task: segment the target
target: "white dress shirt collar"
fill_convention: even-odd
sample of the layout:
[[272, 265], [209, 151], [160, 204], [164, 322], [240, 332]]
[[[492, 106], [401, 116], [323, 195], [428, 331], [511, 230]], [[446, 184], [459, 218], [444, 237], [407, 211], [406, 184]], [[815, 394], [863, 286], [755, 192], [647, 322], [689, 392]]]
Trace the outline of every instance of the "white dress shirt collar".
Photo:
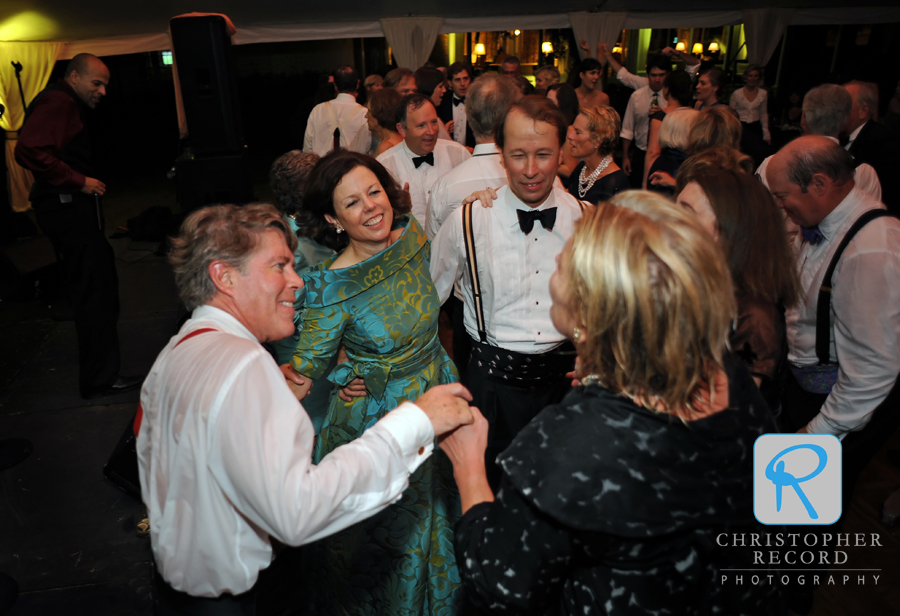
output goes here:
[[492, 142], [490, 143], [476, 144], [473, 151], [473, 156], [500, 155], [500, 150], [496, 144]]
[[257, 338], [235, 317], [231, 314], [223, 310], [207, 304], [199, 307], [194, 310], [191, 317], [192, 321], [196, 322], [208, 320], [214, 322], [218, 325], [217, 330], [229, 333], [257, 342], [259, 342]]
[[819, 223], [818, 228], [825, 238], [830, 241], [835, 237], [835, 233], [842, 227], [847, 219], [856, 209], [856, 205], [869, 197], [858, 188], [854, 187], [835, 209], [830, 213]]
[[411, 164], [413, 164], [414, 168], [417, 169], [411, 159], [420, 157], [420, 155], [415, 153], [410, 149], [405, 140], [400, 143], [400, 144], [404, 153], [407, 157]]

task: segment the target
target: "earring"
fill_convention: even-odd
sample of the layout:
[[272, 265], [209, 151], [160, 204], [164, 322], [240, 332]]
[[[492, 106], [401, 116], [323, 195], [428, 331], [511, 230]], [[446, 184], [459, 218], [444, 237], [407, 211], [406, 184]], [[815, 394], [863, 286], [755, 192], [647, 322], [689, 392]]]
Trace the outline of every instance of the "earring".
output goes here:
[[337, 225], [335, 227], [336, 232], [339, 234], [343, 232], [344, 230], [343, 226]]
[[582, 332], [581, 332], [580, 328], [576, 326], [576, 327], [573, 328], [573, 332], [572, 337], [573, 342], [578, 343], [580, 340]]

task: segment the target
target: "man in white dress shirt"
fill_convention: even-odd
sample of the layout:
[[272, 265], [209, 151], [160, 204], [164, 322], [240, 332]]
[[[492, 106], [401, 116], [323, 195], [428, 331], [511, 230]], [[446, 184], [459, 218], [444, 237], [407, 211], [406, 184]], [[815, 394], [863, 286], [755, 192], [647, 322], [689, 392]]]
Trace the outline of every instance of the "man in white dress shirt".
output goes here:
[[366, 108], [356, 102], [360, 82], [356, 70], [349, 66], [341, 66], [335, 73], [334, 84], [338, 94], [334, 100], [321, 103], [314, 108], [310, 114], [304, 139], [303, 152], [312, 152], [323, 156], [338, 146], [364, 154], [368, 152], [371, 144], [371, 136], [366, 119]]
[[451, 136], [454, 141], [470, 148], [475, 147], [475, 136], [467, 121], [466, 106], [466, 99], [469, 87], [472, 81], [472, 69], [466, 62], [454, 62], [447, 69], [451, 91], [451, 95], [445, 95], [437, 109], [439, 117], [444, 124], [448, 125], [452, 122], [453, 131]]
[[[526, 97], [514, 104], [495, 126], [495, 137], [508, 185], [498, 190], [492, 208], [472, 205], [472, 241], [475, 258], [469, 258], [464, 231], [463, 208], [451, 213], [433, 241], [431, 271], [441, 302], [446, 301], [459, 281], [464, 298], [464, 323], [472, 342], [472, 356], [463, 377], [475, 403], [490, 423], [486, 461], [490, 484], [496, 489], [501, 474], [494, 459], [541, 409], [562, 399], [571, 386], [565, 374], [574, 368], [573, 348], [550, 322], [549, 280], [556, 267], [555, 261], [581, 216], [581, 204], [565, 190], [554, 186], [567, 127], [559, 108], [546, 98]], [[469, 264], [476, 263], [482, 310], [478, 310]], [[478, 326], [482, 315], [484, 330]]]
[[[643, 180], [644, 165], [648, 143], [650, 116], [667, 104], [661, 93], [665, 78], [671, 70], [673, 56], [685, 62], [685, 70], [693, 78], [700, 66], [700, 60], [693, 56], [668, 47], [661, 53], [650, 58], [646, 64], [647, 77], [642, 77], [631, 73], [617, 61], [605, 43], [601, 43], [599, 49], [613, 69], [618, 80], [626, 86], [635, 90], [630, 97], [623, 120], [620, 134], [623, 148], [623, 161], [622, 170], [629, 175], [633, 187], [640, 188]], [[633, 143], [634, 150], [630, 149]]]
[[[837, 144], [824, 137], [802, 137], [790, 143], [772, 158], [767, 170], [768, 184], [777, 203], [804, 232], [804, 242], [799, 252], [801, 303], [787, 311], [786, 324], [791, 378], [784, 397], [784, 429], [791, 431], [832, 434], [843, 440], [844, 502], [848, 503], [857, 475], [880, 447], [876, 440], [891, 435], [873, 414], [888, 397], [900, 372], [900, 220], [880, 217], [866, 224], [852, 239], [838, 261], [832, 277], [828, 323], [817, 324], [817, 310], [823, 278], [841, 242], [854, 222], [869, 210], [884, 210], [884, 206], [854, 184], [852, 158]], [[830, 339], [825, 360], [816, 352], [819, 334]], [[892, 394], [888, 414], [900, 419]]]
[[[488, 73], [478, 78], [469, 89], [465, 111], [476, 140], [473, 156], [440, 178], [433, 186], [427, 212], [426, 235], [433, 240], [444, 221], [462, 204], [462, 200], [476, 191], [507, 185], [506, 172], [500, 161], [500, 153], [494, 141], [493, 128], [501, 117], [505, 116], [512, 104], [521, 97], [521, 92], [513, 81], [498, 74]], [[457, 284], [457, 288], [444, 305], [452, 323], [453, 333], [453, 358], [461, 374], [467, 366], [471, 350], [471, 340], [463, 325], [463, 295]]]
[[157, 570], [157, 614], [255, 614], [255, 584], [260, 571], [272, 563], [272, 539], [295, 546], [319, 539], [375, 514], [400, 498], [411, 474], [432, 453], [434, 437], [471, 421], [466, 390], [458, 384], [432, 388], [413, 404], [407, 402], [385, 416], [355, 441], [335, 450], [315, 466], [311, 460], [314, 436], [312, 424], [272, 358], [259, 343], [283, 338], [293, 330], [293, 299], [302, 282], [292, 269], [295, 238], [279, 212], [269, 205], [217, 206], [199, 210], [187, 218], [170, 256], [181, 298], [194, 313], [158, 357], [141, 391], [142, 419], [137, 444], [142, 495], [149, 512], [152, 548]]
[[446, 139], [438, 139], [439, 123], [435, 108], [429, 98], [419, 93], [405, 96], [399, 108], [397, 130], [404, 140], [381, 154], [376, 159], [385, 166], [402, 187], [408, 184], [412, 205], [412, 214], [424, 228], [427, 217], [427, 205], [433, 185], [444, 174], [472, 156], [464, 146]]

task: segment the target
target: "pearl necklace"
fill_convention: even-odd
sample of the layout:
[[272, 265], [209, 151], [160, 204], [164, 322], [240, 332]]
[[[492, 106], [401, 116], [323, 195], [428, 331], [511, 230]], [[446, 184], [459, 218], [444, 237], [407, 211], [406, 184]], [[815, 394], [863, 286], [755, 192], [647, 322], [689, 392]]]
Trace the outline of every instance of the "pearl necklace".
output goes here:
[[612, 163], [613, 159], [612, 154], [608, 154], [600, 163], [596, 168], [589, 176], [585, 177], [585, 172], [587, 168], [586, 162], [579, 175], [579, 183], [578, 188], [579, 198], [584, 198], [596, 181], [602, 172]]

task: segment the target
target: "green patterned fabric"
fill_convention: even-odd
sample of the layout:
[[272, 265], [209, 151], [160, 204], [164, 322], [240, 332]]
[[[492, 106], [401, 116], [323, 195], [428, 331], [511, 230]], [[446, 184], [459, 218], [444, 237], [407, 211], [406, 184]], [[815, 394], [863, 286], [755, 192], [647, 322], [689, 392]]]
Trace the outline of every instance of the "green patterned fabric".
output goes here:
[[[299, 344], [292, 360], [293, 368], [315, 380], [323, 377], [328, 367], [323, 358], [331, 357], [342, 343], [350, 360], [328, 373], [328, 380], [341, 387], [359, 376], [365, 380], [368, 395], [346, 404], [334, 391], [314, 452], [315, 463], [337, 447], [356, 438], [392, 408], [407, 400], [413, 401], [432, 385], [458, 381], [455, 367], [441, 346], [437, 335], [439, 302], [429, 271], [431, 246], [417, 222], [404, 217], [396, 224], [406, 227], [396, 242], [382, 252], [354, 266], [337, 270], [328, 269], [336, 257], [329, 259], [303, 276], [307, 289], [306, 309]], [[459, 578], [452, 545], [453, 528], [462, 513], [450, 462], [436, 446], [434, 454], [410, 478], [410, 485], [399, 502], [374, 517], [316, 543], [308, 580], [315, 606], [314, 613], [394, 616], [455, 615], [460, 601]]]

